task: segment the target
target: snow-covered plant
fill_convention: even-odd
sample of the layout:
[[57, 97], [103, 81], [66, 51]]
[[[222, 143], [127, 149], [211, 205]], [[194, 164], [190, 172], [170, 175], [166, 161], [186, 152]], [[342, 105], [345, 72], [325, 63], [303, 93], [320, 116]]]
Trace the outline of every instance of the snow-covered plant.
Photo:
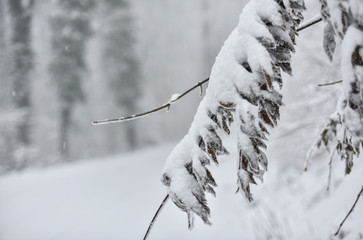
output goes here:
[[[358, 156], [360, 152], [360, 147], [363, 143], [363, 65], [362, 57], [363, 55], [363, 2], [360, 0], [339, 0], [333, 1], [321, 0], [322, 11], [322, 15], [326, 23], [324, 33], [324, 48], [328, 56], [332, 61], [333, 57], [340, 57], [341, 74], [343, 82], [342, 94], [338, 103], [337, 110], [332, 116], [326, 126], [321, 133], [321, 137], [317, 143], [317, 147], [323, 146], [330, 150], [333, 155], [335, 151], [346, 164], [346, 174], [350, 173], [353, 166], [353, 158]], [[334, 54], [337, 46], [341, 47], [339, 53]]]
[[282, 104], [282, 96], [276, 88], [282, 88], [281, 70], [291, 75], [291, 54], [294, 50], [296, 30], [303, 17], [304, 4], [303, 0], [252, 0], [245, 7], [240, 16], [239, 23], [227, 39], [218, 56], [212, 70], [208, 88], [205, 96], [199, 106], [188, 133], [173, 150], [169, 156], [163, 171], [162, 181], [168, 188], [169, 196], [177, 206], [188, 214], [189, 229], [193, 226], [194, 214], [198, 215], [205, 223], [209, 224], [210, 211], [205, 195], [206, 191], [215, 195], [216, 182], [208, 168], [211, 162], [218, 164], [218, 156], [228, 154], [220, 136], [223, 131], [229, 135], [234, 128], [237, 132], [238, 166], [236, 173], [237, 179], [238, 191], [244, 194], [248, 200], [252, 202], [252, 195], [250, 191], [250, 184], [255, 184], [257, 178], [261, 180], [268, 166], [267, 158], [264, 152], [269, 128], [275, 127], [279, 118], [279, 109]]

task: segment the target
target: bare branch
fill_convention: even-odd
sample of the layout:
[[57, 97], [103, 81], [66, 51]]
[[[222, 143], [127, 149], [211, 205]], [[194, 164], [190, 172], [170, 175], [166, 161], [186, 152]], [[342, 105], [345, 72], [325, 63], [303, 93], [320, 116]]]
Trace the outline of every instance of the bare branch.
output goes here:
[[344, 81], [340, 80], [338, 81], [337, 81], [329, 83], [322, 84], [318, 84], [319, 87], [332, 85], [336, 84], [341, 83]]
[[164, 109], [170, 109], [171, 105], [173, 104], [192, 91], [197, 88], [201, 88], [201, 93], [202, 91], [202, 85], [210, 80], [207, 78], [194, 86], [183, 93], [174, 98], [171, 99], [166, 103], [161, 106], [143, 113], [132, 115], [130, 116], [117, 118], [113, 119], [109, 119], [93, 121], [92, 123], [95, 125], [123, 122], [125, 121], [132, 120], [160, 111]]
[[353, 211], [358, 201], [361, 196], [362, 194], [363, 196], [363, 186], [362, 186], [360, 191], [352, 207], [344, 219], [341, 223], [337, 231], [334, 235], [335, 236], [337, 236], [339, 233], [341, 229], [341, 228], [345, 222], [346, 220]]
[[163, 201], [156, 212], [151, 222], [150, 223], [146, 233], [143, 239], [144, 240], [146, 240], [147, 239], [154, 224], [156, 220], [162, 209], [165, 205], [166, 204], [169, 197], [169, 194], [167, 194]]

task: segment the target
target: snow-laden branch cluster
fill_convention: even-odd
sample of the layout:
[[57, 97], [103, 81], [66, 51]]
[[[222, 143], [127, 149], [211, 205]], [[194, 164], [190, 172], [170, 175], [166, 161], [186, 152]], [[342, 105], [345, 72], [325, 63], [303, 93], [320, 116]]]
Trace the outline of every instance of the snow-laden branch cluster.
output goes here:
[[303, 0], [252, 0], [245, 7], [240, 17], [238, 25], [227, 39], [218, 56], [212, 70], [208, 88], [205, 96], [198, 108], [188, 133], [174, 149], [169, 156], [164, 168], [162, 181], [168, 188], [170, 197], [177, 206], [188, 214], [189, 228], [193, 227], [193, 214], [198, 215], [205, 223], [209, 224], [210, 210], [206, 202], [205, 191], [215, 195], [214, 189], [217, 185], [208, 167], [212, 162], [218, 165], [218, 156], [228, 154], [220, 136], [222, 131], [229, 135], [234, 128], [238, 132], [236, 141], [239, 154], [237, 174], [238, 191], [244, 193], [248, 200], [252, 201], [252, 196], [250, 192], [250, 184], [255, 184], [255, 178], [262, 179], [268, 164], [267, 158], [264, 152], [269, 128], [276, 126], [279, 116], [279, 109], [282, 104], [282, 97], [275, 87], [282, 87], [281, 70], [291, 75], [290, 59], [294, 48], [297, 27], [303, 18], [302, 13], [304, 6]]
[[[349, 174], [353, 166], [353, 158], [358, 156], [360, 152], [360, 148], [363, 143], [363, 65], [362, 57], [363, 55], [363, 2], [360, 0], [339, 0], [333, 1], [325, 0], [321, 0], [322, 11], [322, 15], [326, 23], [324, 39], [324, 49], [331, 60], [335, 57], [340, 57], [341, 73], [343, 81], [343, 89], [342, 94], [338, 103], [337, 110], [331, 117], [328, 123], [322, 132], [321, 137], [317, 144], [317, 148], [322, 145], [332, 152], [337, 152], [341, 159], [346, 162], [346, 174]], [[340, 51], [336, 53], [336, 47], [340, 47]]]

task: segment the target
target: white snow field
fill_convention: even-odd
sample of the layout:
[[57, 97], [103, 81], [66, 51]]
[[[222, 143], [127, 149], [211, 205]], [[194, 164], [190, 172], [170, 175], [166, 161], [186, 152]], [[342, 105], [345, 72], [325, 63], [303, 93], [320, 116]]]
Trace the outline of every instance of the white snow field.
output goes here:
[[[173, 146], [169, 144], [103, 160], [84, 162], [47, 170], [35, 170], [0, 178], [0, 240], [53, 240], [142, 239], [150, 220], [166, 193], [164, 186], [159, 182], [160, 174], [164, 161]], [[221, 161], [219, 168], [213, 168], [217, 183], [217, 198], [209, 198], [212, 215], [212, 226], [204, 225], [200, 219], [196, 221], [194, 230], [187, 231], [187, 215], [181, 212], [170, 200], [157, 220], [149, 239], [326, 239], [337, 230], [338, 225], [352, 205], [361, 186], [363, 166], [362, 161], [356, 161], [356, 165], [350, 176], [333, 180], [333, 188], [328, 195], [325, 190], [327, 179], [327, 162], [314, 164], [311, 172], [304, 173], [293, 170], [282, 170], [277, 159], [279, 153], [273, 153], [274, 160], [271, 164], [264, 183], [252, 189], [255, 201], [251, 206], [241, 194], [235, 194], [236, 186], [235, 162], [232, 156]], [[346, 239], [360, 239], [358, 231], [362, 232], [363, 220], [363, 199], [342, 228], [350, 236]], [[336, 161], [337, 170], [334, 175], [342, 175], [342, 163]], [[290, 161], [295, 161], [293, 156]]]

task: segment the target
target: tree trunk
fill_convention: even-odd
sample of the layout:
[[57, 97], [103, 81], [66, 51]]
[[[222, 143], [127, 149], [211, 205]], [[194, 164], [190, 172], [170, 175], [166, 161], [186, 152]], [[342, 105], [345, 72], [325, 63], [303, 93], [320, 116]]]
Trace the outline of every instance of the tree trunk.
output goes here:
[[67, 159], [69, 158], [68, 141], [69, 130], [71, 122], [71, 108], [63, 108], [61, 112], [60, 130], [60, 134], [59, 143], [60, 143], [59, 147], [61, 155], [61, 156], [63, 159]]
[[30, 75], [33, 65], [33, 54], [31, 46], [31, 33], [32, 7], [35, 1], [8, 0], [12, 23], [11, 46], [12, 55], [13, 59], [12, 74], [13, 101], [16, 108], [24, 110], [23, 120], [19, 122], [18, 127], [17, 140], [22, 146], [26, 146], [30, 145], [30, 112], [31, 104], [30, 93], [31, 83]]
[[[126, 0], [120, 1], [104, 1], [101, 6], [102, 8], [101, 16], [104, 28], [102, 32], [103, 56], [103, 66], [105, 78], [108, 82], [117, 107], [119, 107], [120, 112], [129, 113], [133, 113], [137, 112], [137, 100], [142, 93], [140, 82], [141, 76], [140, 71], [139, 60], [137, 56], [135, 43], [136, 37], [134, 31], [134, 18], [131, 9], [131, 1]], [[129, 123], [125, 127], [125, 137], [127, 142], [126, 146], [127, 150], [132, 150], [136, 148], [137, 144], [137, 126], [135, 122]], [[112, 132], [112, 139], [120, 139], [120, 132]], [[123, 149], [117, 146], [119, 150]]]
[[203, 0], [202, 4], [203, 20], [202, 26], [203, 40], [203, 62], [204, 68], [207, 73], [209, 73], [212, 66], [214, 60], [211, 54], [212, 47], [211, 46], [211, 30], [210, 9], [210, 0]]
[[3, 57], [3, 52], [5, 48], [5, 19], [4, 2], [1, 0], [0, 1], [0, 58]]
[[69, 147], [67, 146], [69, 141], [69, 132], [72, 122], [72, 112], [76, 103], [84, 100], [84, 93], [82, 87], [82, 82], [86, 68], [87, 63], [85, 59], [86, 44], [92, 33], [90, 21], [90, 14], [93, 8], [95, 2], [92, 0], [84, 0], [80, 1], [70, 0], [57, 0], [54, 5], [58, 11], [50, 18], [50, 24], [52, 32], [51, 44], [54, 57], [49, 65], [50, 75], [56, 85], [59, 95], [60, 116], [59, 131], [59, 141], [58, 145], [60, 154], [64, 160], [69, 160]]
[[135, 125], [132, 122], [126, 129], [126, 135], [128, 142], [128, 146], [130, 150], [134, 150], [137, 146], [137, 141]]

